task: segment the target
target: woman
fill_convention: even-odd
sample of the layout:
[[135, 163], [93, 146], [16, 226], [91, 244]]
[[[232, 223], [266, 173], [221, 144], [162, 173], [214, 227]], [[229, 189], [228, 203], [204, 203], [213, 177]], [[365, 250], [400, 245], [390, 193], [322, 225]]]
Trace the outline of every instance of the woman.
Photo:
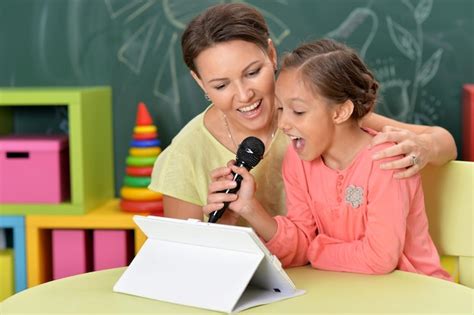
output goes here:
[[[209, 184], [213, 181], [214, 189], [220, 184], [216, 180], [229, 169], [221, 167], [234, 158], [239, 143], [248, 136], [256, 136], [264, 142], [266, 149], [264, 158], [252, 171], [258, 187], [256, 197], [271, 215], [286, 213], [281, 168], [282, 159], [288, 143], [287, 139], [277, 128], [277, 118], [274, 104], [275, 74], [277, 67], [277, 54], [269, 35], [268, 28], [261, 14], [247, 5], [232, 3], [211, 7], [190, 22], [182, 35], [182, 49], [185, 62], [194, 78], [212, 104], [187, 124], [160, 155], [155, 164], [149, 189], [163, 193], [164, 215], [170, 217], [203, 219], [202, 206], [206, 204]], [[456, 147], [450, 133], [439, 127], [418, 126], [401, 123], [374, 113], [362, 121], [362, 125], [383, 132], [372, 140], [374, 144], [392, 141], [399, 143], [382, 151], [373, 159], [404, 155], [401, 159], [381, 164], [386, 168], [399, 170], [396, 176], [407, 177], [416, 173], [427, 164], [442, 164], [456, 157]], [[227, 211], [218, 223], [236, 224], [237, 218], [232, 211]]]

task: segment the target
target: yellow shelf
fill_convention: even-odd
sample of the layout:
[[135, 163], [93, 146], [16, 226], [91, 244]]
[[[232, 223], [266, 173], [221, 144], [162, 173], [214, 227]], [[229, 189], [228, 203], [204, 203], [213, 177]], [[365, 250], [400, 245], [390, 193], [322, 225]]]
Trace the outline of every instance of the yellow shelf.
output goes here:
[[14, 251], [10, 248], [0, 250], [0, 267], [1, 265], [0, 272], [0, 302], [15, 293], [14, 274]]
[[135, 214], [121, 211], [119, 207], [119, 199], [114, 199], [95, 209], [94, 209], [83, 215], [30, 215], [26, 216], [27, 267], [28, 283], [28, 288], [45, 282], [51, 279], [50, 271], [51, 259], [51, 235], [50, 231], [54, 229], [115, 229], [134, 230], [135, 250], [136, 254], [146, 239], [146, 237], [135, 224], [132, 219]]

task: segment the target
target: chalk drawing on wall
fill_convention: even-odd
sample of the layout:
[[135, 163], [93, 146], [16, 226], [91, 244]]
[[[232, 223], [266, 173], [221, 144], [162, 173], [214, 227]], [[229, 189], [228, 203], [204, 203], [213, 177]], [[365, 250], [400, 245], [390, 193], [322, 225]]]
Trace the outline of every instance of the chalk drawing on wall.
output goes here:
[[[404, 27], [393, 20], [391, 16], [386, 16], [386, 19], [390, 37], [393, 43], [396, 47], [405, 57], [415, 64], [410, 89], [409, 99], [407, 103], [398, 104], [397, 106], [403, 106], [404, 117], [397, 117], [409, 121], [413, 121], [417, 123], [424, 123], [433, 124], [436, 118], [428, 112], [423, 112], [423, 109], [429, 108], [427, 102], [432, 103], [433, 108], [439, 102], [432, 97], [422, 100], [423, 106], [417, 106], [417, 99], [421, 90], [434, 78], [438, 71], [443, 52], [442, 48], [437, 49], [429, 58], [423, 60], [423, 31], [422, 24], [430, 15], [433, 3], [433, 0], [420, 0], [415, 7], [409, 0], [401, 0], [412, 13], [416, 27], [416, 37]], [[386, 100], [380, 104], [390, 111], [390, 103]], [[382, 85], [381, 93], [382, 97], [388, 86]]]
[[[398, 120], [427, 124], [435, 124], [439, 116], [439, 112], [442, 107], [440, 102], [435, 96], [429, 95], [424, 88], [437, 74], [443, 53], [443, 48], [438, 48], [428, 58], [424, 58], [424, 46], [423, 23], [430, 15], [433, 4], [433, 0], [419, 0], [415, 5], [409, 0], [400, 0], [412, 14], [415, 30], [411, 32], [388, 14], [384, 17], [391, 41], [401, 55], [413, 64], [413, 73], [409, 78], [397, 73], [397, 68], [393, 55], [382, 58], [378, 57], [374, 60], [365, 60], [373, 65], [375, 75], [381, 84], [379, 106], [384, 113]], [[335, 29], [326, 34], [326, 36], [349, 43], [357, 49], [362, 57], [366, 57], [369, 48], [379, 28], [379, 19], [373, 9], [366, 7], [353, 10], [341, 24]], [[362, 28], [366, 32], [365, 36], [359, 36]], [[356, 44], [350, 42], [351, 38]]]
[[[138, 76], [142, 75], [144, 70], [149, 71], [147, 64], [147, 57], [151, 55], [155, 58], [159, 58], [160, 62], [157, 68], [153, 86], [153, 95], [170, 105], [176, 119], [180, 121], [180, 97], [178, 79], [179, 73], [177, 63], [181, 62], [179, 42], [179, 36], [189, 21], [200, 12], [213, 5], [226, 2], [244, 2], [253, 6], [253, 4], [245, 1], [203, 0], [198, 1], [180, 0], [135, 0], [131, 1], [119, 0], [104, 0], [111, 19], [124, 24], [126, 30], [124, 35], [125, 39], [117, 52], [117, 60], [123, 64], [133, 73]], [[256, 7], [264, 16], [270, 28], [270, 33], [275, 45], [279, 45], [291, 32], [288, 26], [274, 14], [261, 8]], [[287, 1], [281, 0], [277, 2], [282, 5], [287, 5]], [[134, 26], [140, 21], [139, 27]]]
[[146, 54], [151, 43], [151, 37], [156, 27], [157, 18], [153, 16], [153, 18], [146, 20], [144, 24], [134, 33], [125, 41], [118, 51], [117, 55], [119, 61], [127, 65], [130, 70], [136, 74], [140, 74], [142, 69], [143, 64]]
[[174, 0], [163, 0], [163, 9], [166, 16], [169, 22], [175, 27], [180, 30], [184, 30], [184, 29], [187, 24], [197, 13], [202, 11], [208, 7], [214, 5], [219, 4], [225, 2], [222, 0], [202, 0], [198, 1]]
[[378, 106], [383, 107], [385, 114], [398, 120], [406, 120], [410, 112], [410, 105], [409, 88], [412, 80], [402, 79], [397, 73], [397, 69], [391, 56], [387, 58], [377, 58], [375, 61], [375, 66], [373, 70], [375, 76], [380, 83], [379, 102]]
[[[243, 1], [239, 2], [244, 2], [256, 8], [264, 17], [268, 25], [271, 38], [276, 46], [280, 45], [285, 38], [290, 35], [291, 31], [289, 27], [279, 18], [275, 15], [265, 10], [250, 3]], [[279, 2], [282, 4], [288, 4], [283, 2]]]
[[367, 36], [361, 36], [362, 40], [359, 45], [351, 43], [351, 47], [357, 49], [362, 58], [365, 58], [367, 50], [372, 42], [377, 31], [379, 22], [377, 16], [374, 11], [369, 8], [355, 8], [348, 16], [336, 29], [326, 34], [325, 37], [329, 37], [339, 41], [346, 42], [350, 37], [357, 36], [353, 34], [361, 29], [363, 24], [368, 24], [369, 30]]
[[[177, 62], [181, 62], [181, 58], [176, 57], [180, 55], [178, 37], [180, 32], [196, 13], [202, 11], [208, 6], [223, 2], [218, 0], [195, 1], [183, 0], [164, 1], [152, 0], [136, 0], [132, 1], [118, 0], [104, 0], [111, 19], [123, 24], [124, 28], [123, 41], [117, 52], [117, 60], [138, 77], [149, 75], [149, 71], [155, 71], [151, 93], [160, 100], [170, 105], [171, 113], [177, 121], [181, 123], [180, 106], [181, 99], [179, 91]], [[152, 69], [149, 63], [153, 63]]]
[[118, 18], [121, 15], [125, 13], [135, 7], [143, 3], [143, 0], [131, 0], [124, 3], [125, 2], [121, 2], [110, 0], [105, 0], [105, 3], [109, 12], [111, 18], [114, 19]]
[[[176, 63], [176, 44], [178, 37], [177, 33], [173, 33], [171, 40], [166, 53], [163, 58], [164, 58], [158, 69], [158, 72], [155, 79], [153, 91], [154, 95], [170, 104], [178, 105], [180, 102], [180, 98], [178, 86]], [[167, 72], [171, 79], [171, 95], [161, 92], [167, 89], [162, 88], [162, 84], [166, 82], [165, 75]], [[172, 106], [171, 109], [176, 117], [180, 117], [179, 116], [178, 106]]]

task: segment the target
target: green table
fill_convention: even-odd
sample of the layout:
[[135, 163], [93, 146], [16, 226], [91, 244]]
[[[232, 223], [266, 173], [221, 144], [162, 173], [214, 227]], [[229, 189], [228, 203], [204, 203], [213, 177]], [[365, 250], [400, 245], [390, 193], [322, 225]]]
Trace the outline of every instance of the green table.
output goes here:
[[[271, 314], [326, 313], [459, 313], [473, 314], [473, 290], [464, 286], [430, 277], [398, 271], [386, 275], [376, 276], [315, 270], [307, 266], [286, 270], [298, 289], [307, 290], [305, 295], [247, 310], [241, 313]], [[174, 313], [178, 314], [191, 313], [195, 314], [214, 313], [210, 311], [112, 292], [112, 288], [125, 269], [114, 269], [84, 274], [50, 282], [28, 289], [4, 300], [0, 305], [0, 314], [35, 313], [49, 314], [60, 313], [101, 313], [139, 314], [144, 313], [167, 314]]]

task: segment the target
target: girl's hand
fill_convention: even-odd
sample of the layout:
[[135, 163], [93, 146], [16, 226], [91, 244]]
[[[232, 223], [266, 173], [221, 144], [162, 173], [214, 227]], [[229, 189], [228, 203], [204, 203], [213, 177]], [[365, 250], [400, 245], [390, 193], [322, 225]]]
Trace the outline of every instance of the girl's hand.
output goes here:
[[[227, 167], [218, 168], [212, 171], [210, 175], [211, 177], [211, 183], [209, 184], [208, 191], [207, 204], [201, 208], [205, 215], [209, 216], [212, 212], [220, 210], [224, 206], [224, 202], [232, 202], [237, 198], [237, 194], [226, 194], [222, 191], [236, 187], [236, 183], [232, 180], [233, 176], [230, 167], [236, 162], [233, 160], [228, 162]], [[238, 222], [239, 215], [233, 211], [227, 210], [219, 220], [219, 223], [234, 225]]]
[[[246, 210], [250, 211], [250, 203], [253, 201], [255, 193], [255, 181], [252, 175], [243, 167], [236, 167], [233, 160], [228, 163], [227, 167], [219, 168], [211, 172], [211, 182], [208, 188], [207, 204], [203, 208], [203, 212], [207, 215], [214, 211], [221, 210], [225, 202], [229, 203], [228, 209], [219, 221], [220, 223], [235, 224], [237, 221], [239, 216]], [[236, 188], [236, 183], [233, 179], [232, 170], [235, 174], [239, 174], [242, 178], [240, 189], [236, 194], [224, 192], [228, 189]]]
[[376, 135], [372, 140], [372, 146], [387, 142], [395, 142], [396, 144], [390, 147], [376, 153], [371, 157], [375, 160], [378, 160], [399, 155], [403, 155], [403, 157], [399, 159], [381, 164], [381, 168], [386, 169], [400, 170], [394, 174], [394, 178], [406, 178], [414, 175], [424, 168], [431, 158], [433, 147], [431, 144], [431, 139], [429, 135], [423, 134], [418, 135], [411, 131], [390, 126], [384, 126], [382, 132]]
[[[266, 211], [255, 197], [256, 185], [254, 178], [245, 167], [238, 167], [234, 165], [236, 161], [230, 161], [226, 167], [218, 168], [211, 172], [211, 181], [208, 194], [207, 203], [202, 209], [207, 216], [212, 212], [220, 210], [224, 206], [224, 202], [229, 202], [228, 208], [218, 222], [221, 224], [236, 224], [240, 216], [245, 219], [264, 240], [269, 241], [275, 234], [278, 227], [277, 223], [273, 217]], [[230, 193], [226, 194], [222, 191], [229, 189], [235, 188], [237, 184], [233, 181], [234, 175], [231, 173], [239, 174], [242, 178], [241, 185], [239, 191], [235, 194]]]
[[247, 214], [252, 211], [252, 203], [255, 199], [256, 184], [253, 175], [244, 167], [238, 167], [234, 165], [231, 165], [231, 170], [242, 177], [240, 189], [237, 193], [238, 196], [236, 200], [232, 202], [229, 206], [229, 208], [243, 216]]

